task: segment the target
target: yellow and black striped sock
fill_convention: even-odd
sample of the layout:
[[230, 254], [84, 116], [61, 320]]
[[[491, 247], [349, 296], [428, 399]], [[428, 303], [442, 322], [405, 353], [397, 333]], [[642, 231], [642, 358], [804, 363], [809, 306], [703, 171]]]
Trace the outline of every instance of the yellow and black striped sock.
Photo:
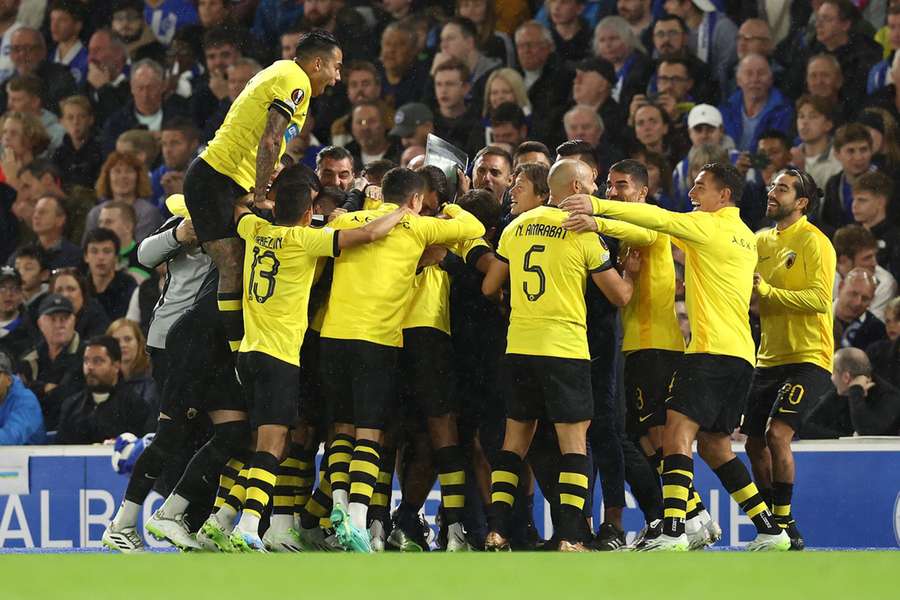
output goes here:
[[267, 452], [256, 451], [252, 460], [247, 481], [246, 499], [244, 503], [244, 512], [260, 518], [268, 506], [275, 487], [279, 465], [278, 458]]
[[299, 480], [298, 485], [295, 490], [294, 503], [294, 514], [299, 516], [302, 509], [309, 501], [311, 497], [316, 475], [315, 456], [316, 451], [313, 449], [306, 449], [298, 447], [294, 455], [298, 463], [298, 472]]
[[244, 466], [244, 457], [239, 457], [235, 456], [228, 460], [219, 476], [219, 485], [214, 503], [214, 509], [220, 508], [225, 502], [231, 489], [236, 483], [239, 473]]
[[466, 464], [464, 452], [458, 444], [438, 449], [434, 454], [434, 458], [439, 474], [442, 502], [447, 525], [461, 522], [465, 506]]
[[792, 521], [791, 508], [792, 496], [794, 484], [775, 481], [773, 491], [773, 515], [782, 527], [786, 528], [788, 524]]
[[723, 485], [735, 501], [753, 522], [759, 533], [776, 534], [781, 531], [767, 505], [760, 495], [756, 486], [751, 480], [749, 473], [743, 463], [736, 456], [735, 458], [716, 469], [715, 472]]
[[300, 511], [301, 526], [306, 529], [312, 528], [320, 524], [323, 519], [328, 519], [333, 505], [332, 496], [332, 488], [327, 476], [327, 472], [321, 470], [319, 474], [319, 483], [312, 495], [310, 499]]
[[509, 538], [509, 525], [519, 482], [523, 461], [516, 453], [501, 450], [496, 455], [491, 474], [491, 506], [489, 512], [489, 529], [498, 533], [505, 538]]
[[[365, 524], [368, 508], [372, 497], [379, 472], [380, 454], [380, 444], [370, 440], [357, 440], [350, 465], [349, 472], [351, 485], [349, 498], [351, 506], [350, 511], [352, 516], [357, 516], [357, 509], [363, 515], [354, 519], [354, 524], [358, 527]], [[357, 505], [358, 509], [352, 506]]]
[[296, 447], [292, 446], [288, 456], [279, 465], [273, 492], [272, 503], [272, 516], [285, 516], [290, 515], [292, 518], [295, 508], [295, 498], [301, 485], [301, 474], [300, 461], [295, 457], [298, 451]]
[[692, 484], [689, 490], [689, 495], [686, 508], [686, 519], [689, 520], [699, 515], [701, 511], [705, 510], [705, 506], [702, 502], [701, 497]]
[[379, 470], [370, 502], [368, 512], [368, 520], [379, 520], [384, 524], [388, 524], [390, 520], [390, 504], [392, 492], [393, 478], [396, 461], [396, 449], [384, 447], [381, 451], [381, 458], [379, 462]]
[[349, 503], [350, 479], [349, 471], [355, 443], [355, 438], [346, 434], [337, 434], [331, 443], [328, 458], [327, 477], [331, 485], [333, 502], [347, 508]]
[[688, 499], [693, 477], [693, 459], [687, 456], [678, 454], [674, 454], [664, 457], [662, 478], [664, 506], [663, 533], [673, 537], [678, 537], [684, 533]]
[[571, 453], [561, 456], [558, 484], [559, 511], [558, 516], [559, 523], [555, 527], [559, 534], [559, 539], [571, 542], [576, 542], [582, 537], [585, 527], [585, 518], [583, 512], [588, 495], [589, 484], [590, 462], [586, 455]]
[[218, 310], [222, 321], [230, 348], [232, 352], [237, 352], [244, 334], [241, 298], [242, 294], [239, 290], [238, 292], [217, 292], [217, 298]]
[[244, 504], [246, 497], [246, 488], [248, 484], [250, 465], [246, 463], [239, 471], [234, 483], [229, 490], [223, 504], [231, 508], [235, 513], [241, 510]]

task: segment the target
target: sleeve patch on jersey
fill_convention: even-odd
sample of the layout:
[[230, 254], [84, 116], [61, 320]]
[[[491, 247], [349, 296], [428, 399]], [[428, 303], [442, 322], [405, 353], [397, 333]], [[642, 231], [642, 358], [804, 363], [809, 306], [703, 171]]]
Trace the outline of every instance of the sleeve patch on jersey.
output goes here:
[[295, 106], [299, 106], [303, 99], [305, 95], [303, 90], [298, 88], [293, 90], [291, 94], [291, 100]]

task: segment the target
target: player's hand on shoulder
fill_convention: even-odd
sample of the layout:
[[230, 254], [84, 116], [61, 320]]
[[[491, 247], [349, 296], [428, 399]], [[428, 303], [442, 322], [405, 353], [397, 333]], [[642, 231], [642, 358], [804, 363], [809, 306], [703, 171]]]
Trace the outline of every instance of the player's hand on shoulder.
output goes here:
[[640, 250], [636, 248], [629, 248], [623, 254], [618, 257], [618, 263], [621, 271], [634, 277], [638, 275], [640, 271], [641, 263], [640, 265], [641, 255]]
[[593, 212], [593, 207], [590, 196], [586, 194], [577, 194], [567, 197], [558, 207], [568, 212], [578, 215], [591, 215]]
[[347, 214], [348, 210], [341, 208], [336, 208], [327, 216], [327, 221], [330, 222], [345, 214]]
[[570, 214], [563, 223], [563, 227], [568, 230], [576, 232], [598, 232], [598, 227], [596, 221], [592, 216], [584, 214]]
[[418, 264], [418, 268], [422, 268], [438, 264], [445, 258], [448, 250], [443, 246], [436, 245], [425, 248]]
[[192, 221], [189, 219], [184, 219], [177, 227], [174, 234], [176, 241], [183, 246], [193, 246], [197, 244], [198, 240]]

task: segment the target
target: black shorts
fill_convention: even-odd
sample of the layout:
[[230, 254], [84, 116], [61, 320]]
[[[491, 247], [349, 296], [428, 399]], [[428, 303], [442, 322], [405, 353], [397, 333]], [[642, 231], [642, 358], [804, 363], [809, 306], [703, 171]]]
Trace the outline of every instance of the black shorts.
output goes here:
[[821, 367], [811, 363], [798, 363], [764, 368], [759, 368], [755, 370], [746, 412], [741, 428], [742, 433], [752, 437], [764, 437], [769, 418], [781, 420], [790, 426], [794, 431], [798, 431], [808, 408], [822, 395], [827, 392], [831, 384], [830, 373]]
[[399, 353], [399, 348], [358, 340], [348, 340], [329, 338], [320, 338], [320, 369], [322, 390], [326, 401], [326, 412], [330, 422], [354, 424], [357, 428], [384, 429], [388, 411], [396, 399], [397, 361]]
[[318, 332], [308, 328], [301, 346], [299, 376], [299, 395], [298, 412], [300, 421], [305, 424], [316, 427], [324, 426], [324, 411], [321, 384], [319, 355], [320, 351], [320, 336]]
[[732, 356], [697, 353], [683, 355], [672, 379], [672, 391], [666, 408], [687, 416], [699, 424], [701, 431], [718, 433], [731, 434], [740, 423], [745, 407], [753, 373], [753, 366], [744, 359]]
[[666, 421], [666, 399], [670, 394], [670, 387], [673, 375], [684, 353], [669, 350], [647, 349], [631, 352], [625, 356], [624, 379], [627, 415], [627, 430], [630, 435], [639, 437], [645, 435], [651, 427], [664, 426]]
[[196, 303], [175, 321], [167, 334], [165, 351], [168, 356], [169, 368], [161, 399], [161, 411], [174, 419], [184, 415], [191, 420], [199, 414], [220, 410], [246, 411], [246, 406], [235, 373], [235, 365], [218, 312], [214, 290], [198, 298]]
[[459, 412], [451, 392], [452, 386], [451, 380], [452, 372], [451, 358], [452, 348], [450, 336], [444, 332], [431, 327], [420, 327], [403, 330], [403, 347], [400, 354], [398, 387], [401, 407], [405, 412], [410, 408], [427, 417], [438, 417]]
[[299, 397], [299, 367], [261, 352], [239, 352], [237, 362], [238, 373], [250, 417], [250, 423], [254, 429], [262, 425], [283, 425], [289, 427], [294, 424], [297, 418], [297, 405]]
[[506, 354], [502, 366], [502, 382], [506, 397], [507, 418], [523, 421], [545, 418], [554, 423], [573, 423], [591, 420], [594, 412], [594, 402], [592, 393], [590, 360], [513, 354]]
[[217, 171], [205, 161], [198, 157], [190, 165], [185, 174], [183, 187], [186, 206], [190, 214], [194, 228], [200, 243], [221, 239], [237, 237], [234, 215], [234, 208], [236, 200], [248, 192], [229, 177]]

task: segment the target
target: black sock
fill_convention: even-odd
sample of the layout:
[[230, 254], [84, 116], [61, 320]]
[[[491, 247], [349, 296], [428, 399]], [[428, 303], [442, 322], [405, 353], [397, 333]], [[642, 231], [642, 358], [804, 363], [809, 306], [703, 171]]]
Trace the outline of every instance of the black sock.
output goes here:
[[157, 426], [156, 435], [153, 442], [142, 452], [135, 463], [125, 494], [125, 499], [136, 504], [142, 504], [153, 487], [166, 465], [167, 458], [172, 454], [171, 449], [181, 447], [184, 431], [184, 426], [169, 419], [159, 419]]
[[773, 513], [777, 520], [781, 520], [788, 521], [792, 520], [791, 509], [792, 496], [794, 483], [774, 482], [772, 509]]
[[715, 472], [724, 486], [735, 501], [753, 522], [759, 533], [776, 534], [781, 531], [775, 520], [751, 479], [749, 473], [743, 463], [736, 456], [735, 458], [716, 469]]
[[232, 352], [237, 352], [240, 346], [244, 333], [241, 299], [241, 291], [236, 292], [217, 292], [217, 301], [220, 318], [224, 327], [229, 346]]

